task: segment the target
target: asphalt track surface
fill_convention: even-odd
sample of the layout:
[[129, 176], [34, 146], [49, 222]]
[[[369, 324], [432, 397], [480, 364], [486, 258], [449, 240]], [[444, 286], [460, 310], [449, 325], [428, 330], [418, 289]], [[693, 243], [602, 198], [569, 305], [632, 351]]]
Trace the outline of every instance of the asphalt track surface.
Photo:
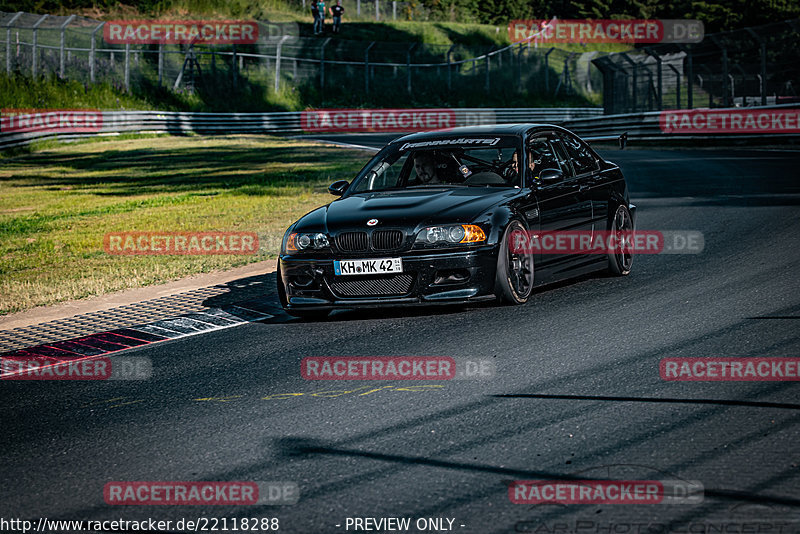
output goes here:
[[[153, 379], [135, 382], [2, 382], [0, 514], [1, 518], [100, 519], [278, 517], [282, 532], [341, 533], [350, 517], [443, 518], [455, 519], [451, 530], [466, 533], [545, 532], [611, 533], [620, 532], [800, 532], [800, 385], [796, 382], [664, 382], [659, 375], [659, 359], [680, 356], [799, 356], [800, 152], [743, 149], [603, 151], [604, 156], [622, 165], [638, 210], [638, 228], [700, 230], [706, 245], [701, 255], [637, 255], [630, 277], [593, 276], [540, 289], [527, 305], [337, 313], [322, 323], [284, 317], [126, 351], [153, 360]], [[307, 356], [402, 356], [435, 355], [493, 360], [498, 374], [491, 380], [426, 382], [422, 389], [395, 382], [320, 382], [301, 379], [300, 360]], [[705, 489], [702, 503], [678, 505], [519, 505], [508, 501], [509, 480], [577, 478], [699, 481]], [[103, 485], [110, 481], [182, 481], [186, 480], [294, 481], [300, 486], [300, 502], [290, 506], [109, 506], [103, 502]], [[357, 137], [354, 144], [382, 143], [383, 137]]]

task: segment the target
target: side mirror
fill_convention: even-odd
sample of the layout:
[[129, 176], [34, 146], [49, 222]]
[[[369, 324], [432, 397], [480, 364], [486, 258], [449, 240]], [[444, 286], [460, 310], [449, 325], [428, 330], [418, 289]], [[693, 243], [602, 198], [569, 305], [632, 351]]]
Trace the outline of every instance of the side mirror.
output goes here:
[[330, 185], [328, 189], [329, 193], [335, 196], [342, 196], [345, 191], [350, 184], [345, 180], [341, 180], [335, 182]]
[[562, 181], [564, 176], [562, 170], [552, 168], [543, 170], [539, 175], [539, 179], [542, 185], [553, 184]]

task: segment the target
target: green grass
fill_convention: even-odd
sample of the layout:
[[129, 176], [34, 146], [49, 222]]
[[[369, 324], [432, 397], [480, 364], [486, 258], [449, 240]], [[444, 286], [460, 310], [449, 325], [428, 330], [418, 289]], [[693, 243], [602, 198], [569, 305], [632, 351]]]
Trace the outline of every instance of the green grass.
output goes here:
[[[333, 199], [326, 190], [328, 184], [338, 179], [351, 179], [364, 163], [369, 154], [303, 142], [263, 136], [196, 137], [130, 136], [120, 139], [62, 144], [46, 142], [0, 157], [0, 313], [5, 314], [44, 305], [179, 279], [193, 274], [221, 270], [276, 257], [284, 230], [300, 215]], [[127, 231], [230, 231], [257, 232], [261, 244], [258, 254], [251, 256], [112, 256], [103, 251], [103, 237], [106, 233]]]
[[8, 76], [4, 72], [0, 76], [0, 108], [36, 109], [45, 108], [91, 108], [114, 109], [147, 109], [156, 106], [156, 102], [140, 95], [128, 94], [106, 83], [86, 86], [78, 81], [66, 81], [53, 77], [33, 79], [29, 76], [17, 75]]

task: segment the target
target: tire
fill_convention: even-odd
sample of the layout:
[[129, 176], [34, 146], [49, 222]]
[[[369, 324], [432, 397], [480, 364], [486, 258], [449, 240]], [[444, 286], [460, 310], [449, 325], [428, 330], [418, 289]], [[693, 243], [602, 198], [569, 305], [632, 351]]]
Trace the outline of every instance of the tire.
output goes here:
[[329, 314], [329, 310], [308, 310], [288, 309], [288, 300], [286, 296], [285, 288], [280, 273], [280, 261], [277, 267], [277, 290], [279, 301], [284, 311], [290, 316], [311, 320], [321, 320], [326, 318]]
[[[631, 250], [630, 239], [621, 239], [617, 238], [616, 241], [620, 245], [613, 251], [608, 253], [608, 269], [614, 276], [627, 276], [631, 271], [633, 257], [633, 253]], [[608, 230], [618, 236], [622, 232], [634, 232], [633, 220], [627, 207], [623, 205], [619, 205], [610, 222]]]
[[523, 304], [527, 302], [531, 294], [534, 282], [534, 260], [532, 254], [516, 254], [512, 252], [509, 243], [513, 232], [522, 231], [527, 233], [527, 229], [518, 220], [512, 220], [504, 230], [498, 253], [495, 283], [495, 294], [502, 303], [517, 305]]

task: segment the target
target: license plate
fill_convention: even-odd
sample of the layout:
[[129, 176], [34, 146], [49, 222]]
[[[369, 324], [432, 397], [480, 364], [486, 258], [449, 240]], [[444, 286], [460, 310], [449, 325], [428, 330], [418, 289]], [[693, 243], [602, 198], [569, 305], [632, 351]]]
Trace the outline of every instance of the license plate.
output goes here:
[[334, 268], [336, 276], [353, 275], [378, 274], [395, 273], [403, 273], [402, 258], [385, 258], [381, 259], [345, 260], [334, 260]]

